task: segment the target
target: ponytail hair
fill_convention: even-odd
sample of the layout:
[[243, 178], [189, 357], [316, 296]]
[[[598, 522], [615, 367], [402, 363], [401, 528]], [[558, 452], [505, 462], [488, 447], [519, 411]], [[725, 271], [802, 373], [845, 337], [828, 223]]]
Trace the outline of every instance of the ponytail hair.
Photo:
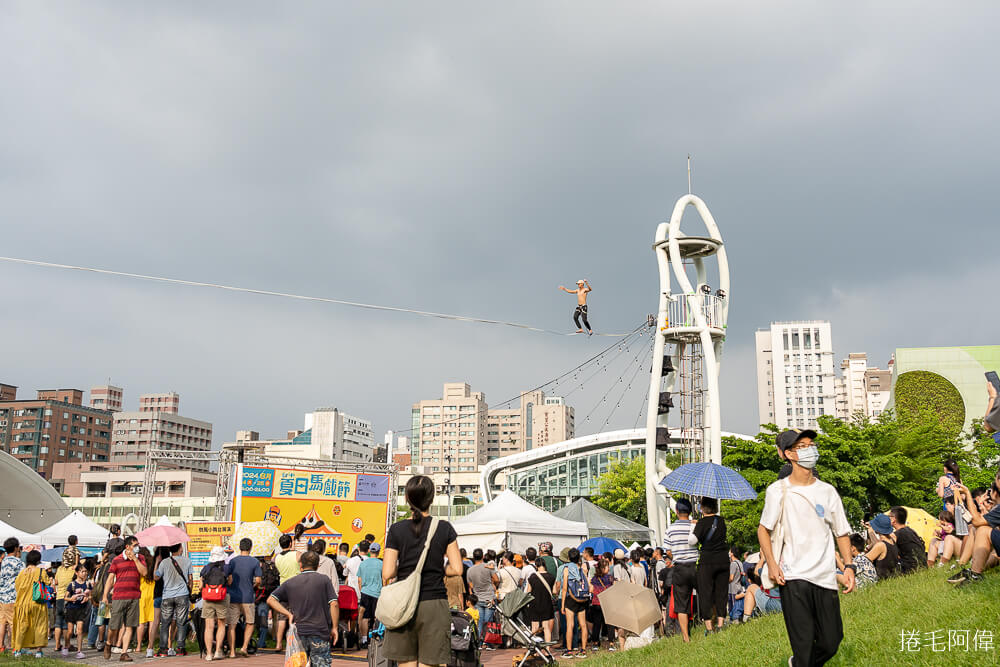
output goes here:
[[435, 490], [433, 481], [428, 476], [418, 475], [409, 479], [405, 487], [405, 497], [411, 511], [412, 527], [414, 534], [419, 534], [423, 521], [423, 512], [427, 512], [434, 498]]

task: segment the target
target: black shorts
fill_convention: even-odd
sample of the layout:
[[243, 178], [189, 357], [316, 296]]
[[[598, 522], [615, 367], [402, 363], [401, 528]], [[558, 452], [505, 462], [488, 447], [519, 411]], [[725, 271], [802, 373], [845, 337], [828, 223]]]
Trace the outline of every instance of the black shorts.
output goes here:
[[65, 619], [68, 626], [71, 626], [77, 623], [84, 622], [87, 618], [89, 614], [87, 605], [82, 605], [78, 607], [74, 607], [67, 605], [65, 609]]
[[361, 617], [370, 621], [375, 620], [375, 609], [377, 605], [378, 598], [366, 595], [362, 593], [360, 597], [359, 606], [360, 607], [364, 608], [364, 615]]
[[991, 528], [990, 538], [991, 544], [999, 557], [1000, 555], [1000, 528], [993, 527], [995, 528]]
[[580, 602], [574, 599], [567, 593], [564, 605], [565, 610], [575, 613], [580, 612], [584, 612], [589, 606], [589, 602]]
[[674, 609], [675, 613], [690, 615], [691, 611], [690, 607], [692, 593], [696, 585], [696, 563], [675, 563], [672, 581], [673, 585], [673, 595]]

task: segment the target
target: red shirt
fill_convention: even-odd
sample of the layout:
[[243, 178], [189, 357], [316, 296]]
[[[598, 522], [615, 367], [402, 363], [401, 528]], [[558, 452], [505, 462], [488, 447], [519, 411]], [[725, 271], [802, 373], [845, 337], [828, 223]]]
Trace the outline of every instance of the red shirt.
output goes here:
[[[113, 559], [109, 571], [115, 578], [111, 600], [127, 600], [140, 599], [141, 595], [140, 582], [140, 577], [136, 564], [120, 555]], [[141, 555], [136, 554], [136, 559], [142, 559]]]

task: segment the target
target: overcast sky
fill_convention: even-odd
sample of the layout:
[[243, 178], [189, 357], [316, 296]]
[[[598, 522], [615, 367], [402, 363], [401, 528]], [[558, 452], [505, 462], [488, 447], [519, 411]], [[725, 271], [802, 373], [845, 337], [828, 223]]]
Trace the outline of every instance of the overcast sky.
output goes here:
[[[4, 2], [0, 8], [0, 254], [513, 321], [570, 332], [573, 298], [555, 289], [586, 276], [593, 284], [591, 319], [597, 331], [629, 331], [656, 309], [657, 287], [652, 235], [686, 189], [685, 155], [693, 154], [693, 190], [707, 201], [724, 236], [732, 270], [731, 310], [722, 376], [724, 429], [756, 432], [753, 332], [773, 320], [830, 319], [837, 358], [863, 350], [882, 367], [896, 346], [1000, 344], [996, 263], [1000, 90], [996, 85], [998, 8], [992, 3], [963, 3], [961, 11], [941, 3], [597, 3], [575, 1], [539, 3], [114, 3]], [[20, 385], [22, 399], [45, 387], [88, 387], [108, 380], [125, 388], [126, 408], [135, 409], [141, 392], [178, 391], [182, 414], [214, 422], [216, 447], [244, 427], [270, 438], [302, 425], [302, 413], [328, 405], [372, 420], [378, 439], [386, 429], [408, 427], [411, 402], [439, 396], [443, 381], [467, 380], [494, 403], [563, 373], [610, 343], [609, 339], [566, 338], [502, 328], [0, 263], [5, 315], [0, 331], [0, 381]], [[613, 415], [584, 419], [617, 377], [612, 369], [572, 394], [580, 433], [634, 425], [646, 382], [636, 382]], [[697, 216], [691, 208], [683, 226], [697, 234]]]

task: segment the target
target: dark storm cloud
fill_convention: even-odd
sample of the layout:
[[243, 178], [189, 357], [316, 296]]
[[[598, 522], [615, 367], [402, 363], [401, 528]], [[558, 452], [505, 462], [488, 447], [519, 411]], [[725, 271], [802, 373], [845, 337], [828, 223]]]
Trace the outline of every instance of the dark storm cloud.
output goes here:
[[[775, 319], [831, 318], [838, 356], [865, 349], [880, 363], [895, 345], [991, 343], [999, 318], [981, 308], [987, 276], [976, 271], [995, 255], [996, 87], [990, 84], [998, 50], [988, 31], [999, 13], [992, 5], [942, 6], [786, 4], [547, 3], [362, 5], [241, 3], [134, 5], [23, 2], [0, 8], [0, 213], [3, 254], [521, 321], [567, 330], [571, 299], [554, 288], [585, 276], [595, 283], [593, 318], [599, 329], [628, 330], [657, 304], [651, 236], [685, 188], [684, 155], [694, 153], [694, 190], [707, 200], [726, 239], [735, 282], [723, 376], [725, 427], [750, 432], [756, 425], [751, 331]], [[466, 378], [495, 401], [555, 376], [604, 344], [337, 308], [0, 265], [10, 315], [0, 337], [5, 353], [0, 380], [25, 386], [88, 385], [112, 376], [133, 406], [138, 393], [171, 389], [182, 393], [183, 413], [215, 421], [219, 442], [244, 426], [279, 435], [317, 405], [332, 404], [375, 421], [376, 431], [406, 425], [411, 401], [436, 395], [443, 381]], [[608, 388], [596, 382], [578, 393], [577, 412], [587, 412]], [[612, 425], [632, 426], [631, 408]]]

